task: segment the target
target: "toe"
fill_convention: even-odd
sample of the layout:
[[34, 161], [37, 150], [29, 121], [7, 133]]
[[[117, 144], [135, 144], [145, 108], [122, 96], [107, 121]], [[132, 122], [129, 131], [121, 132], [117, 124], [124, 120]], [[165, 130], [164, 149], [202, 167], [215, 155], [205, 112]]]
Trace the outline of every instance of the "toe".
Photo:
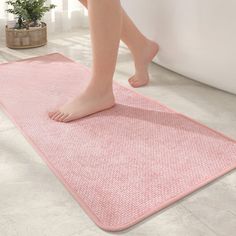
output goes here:
[[56, 111], [58, 112], [55, 112], [53, 116], [52, 115], [51, 119], [56, 120], [56, 119], [58, 116], [59, 115], [62, 113], [60, 111]]
[[55, 121], [61, 122], [60, 121], [60, 120], [65, 114], [64, 113], [60, 113], [56, 118], [55, 116]]
[[51, 111], [53, 112], [48, 112], [48, 115], [51, 119], [52, 117], [56, 112], [57, 111], [55, 111]]
[[130, 85], [133, 86], [134, 80], [135, 79], [130, 79], [129, 82]]
[[64, 122], [66, 123], [72, 121], [73, 119], [72, 114], [68, 114], [70, 115], [66, 115], [68, 116], [64, 118], [63, 121]]
[[132, 83], [135, 77], [136, 76], [133, 76], [129, 78], [128, 81], [130, 83]]
[[55, 119], [57, 122], [61, 122], [61, 120], [65, 115], [65, 113], [62, 113], [58, 115]]
[[132, 84], [133, 87], [139, 87], [140, 86], [140, 82], [138, 81], [134, 81]]
[[141, 83], [137, 81], [137, 83], [136, 81], [133, 85], [133, 87], [137, 88], [145, 85], [144, 83]]
[[68, 114], [62, 114], [64, 115], [60, 117], [59, 120], [60, 122], [64, 122], [64, 120], [70, 115]]
[[132, 87], [136, 87], [136, 84], [139, 82], [134, 79], [132, 79], [130, 83], [130, 84]]

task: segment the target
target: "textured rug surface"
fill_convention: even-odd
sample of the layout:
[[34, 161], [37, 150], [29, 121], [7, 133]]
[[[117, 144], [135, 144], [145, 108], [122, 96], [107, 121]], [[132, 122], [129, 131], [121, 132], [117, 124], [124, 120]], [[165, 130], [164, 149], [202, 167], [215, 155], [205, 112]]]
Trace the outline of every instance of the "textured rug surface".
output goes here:
[[117, 105], [113, 108], [87, 117], [71, 123], [58, 123], [49, 119], [47, 112], [71, 99], [83, 90], [90, 78], [90, 72], [86, 67], [70, 60], [59, 53], [48, 54], [48, 55], [0, 65], [0, 100], [1, 106], [22, 132], [25, 137], [45, 161], [49, 167], [78, 201], [80, 205], [97, 225], [105, 230], [116, 231], [128, 228], [154, 213], [167, 206], [236, 167], [236, 142], [231, 139], [200, 124], [168, 108], [155, 101], [151, 100], [115, 83], [114, 88]]

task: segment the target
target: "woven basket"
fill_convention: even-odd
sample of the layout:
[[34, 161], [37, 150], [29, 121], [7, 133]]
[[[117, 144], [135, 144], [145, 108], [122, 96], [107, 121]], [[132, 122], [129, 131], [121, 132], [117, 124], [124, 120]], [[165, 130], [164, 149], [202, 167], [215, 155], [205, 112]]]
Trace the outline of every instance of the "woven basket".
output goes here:
[[34, 27], [27, 29], [11, 29], [6, 26], [5, 28], [6, 36], [6, 43], [7, 47], [12, 48], [30, 48], [39, 47], [45, 45], [47, 42], [47, 27], [46, 23], [42, 22], [42, 26], [40, 27], [34, 28]]

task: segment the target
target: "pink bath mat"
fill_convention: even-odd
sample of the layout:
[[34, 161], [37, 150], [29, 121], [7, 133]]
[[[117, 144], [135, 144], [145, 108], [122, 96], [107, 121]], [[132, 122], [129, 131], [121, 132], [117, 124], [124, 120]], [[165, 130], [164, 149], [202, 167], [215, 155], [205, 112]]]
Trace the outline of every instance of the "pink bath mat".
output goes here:
[[113, 108], [70, 123], [60, 123], [53, 121], [48, 118], [47, 112], [69, 100], [81, 92], [88, 82], [90, 75], [88, 68], [57, 53], [48, 55], [0, 65], [0, 98], [1, 106], [13, 120], [22, 133], [33, 146], [54, 173], [78, 201], [80, 205], [98, 226], [109, 231], [118, 231], [129, 227], [160, 210], [236, 167], [236, 142], [231, 139], [196, 122], [166, 107], [155, 101], [151, 100], [115, 83], [114, 88], [117, 105]]

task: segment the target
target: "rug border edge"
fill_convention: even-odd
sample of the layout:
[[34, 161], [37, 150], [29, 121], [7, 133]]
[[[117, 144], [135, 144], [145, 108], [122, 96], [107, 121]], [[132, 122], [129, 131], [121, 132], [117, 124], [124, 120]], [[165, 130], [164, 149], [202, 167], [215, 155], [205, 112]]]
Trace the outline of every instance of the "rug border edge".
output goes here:
[[[62, 184], [74, 198], [79, 204], [87, 214], [94, 222], [97, 226], [106, 231], [111, 232], [116, 232], [125, 230], [139, 223], [145, 219], [165, 208], [169, 206], [175, 202], [196, 191], [201, 189], [201, 187], [205, 186], [210, 183], [214, 181], [233, 170], [236, 168], [236, 165], [225, 169], [221, 172], [215, 176], [210, 178], [203, 182], [197, 185], [189, 191], [174, 197], [165, 202], [161, 207], [157, 208], [153, 211], [148, 210], [148, 213], [144, 213], [141, 217], [130, 222], [116, 227], [112, 227], [108, 225], [103, 224], [99, 219], [93, 212], [84, 202], [79, 196], [66, 182], [62, 176], [56, 170], [47, 159], [46, 155], [45, 155], [29, 137], [25, 135], [22, 129], [13, 116], [9, 113], [0, 100], [0, 106], [4, 112], [10, 119], [18, 129], [26, 140], [33, 146], [35, 151], [39, 154], [45, 162], [49, 168]], [[165, 108], [205, 128], [210, 130], [215, 133], [236, 144], [236, 140], [216, 130], [215, 130], [200, 122], [195, 120], [194, 119], [174, 110], [154, 99], [146, 96], [135, 91], [115, 81], [113, 82], [116, 83], [120, 86], [146, 99], [156, 103]], [[56, 53], [51, 53], [44, 55], [37, 56], [10, 62], [2, 63], [0, 65], [18, 62], [28, 60], [30, 60], [34, 58], [38, 58], [50, 55], [57, 54], [72, 62], [77, 63], [84, 68], [89, 72], [90, 72], [88, 67], [67, 57], [60, 53], [54, 52]]]

